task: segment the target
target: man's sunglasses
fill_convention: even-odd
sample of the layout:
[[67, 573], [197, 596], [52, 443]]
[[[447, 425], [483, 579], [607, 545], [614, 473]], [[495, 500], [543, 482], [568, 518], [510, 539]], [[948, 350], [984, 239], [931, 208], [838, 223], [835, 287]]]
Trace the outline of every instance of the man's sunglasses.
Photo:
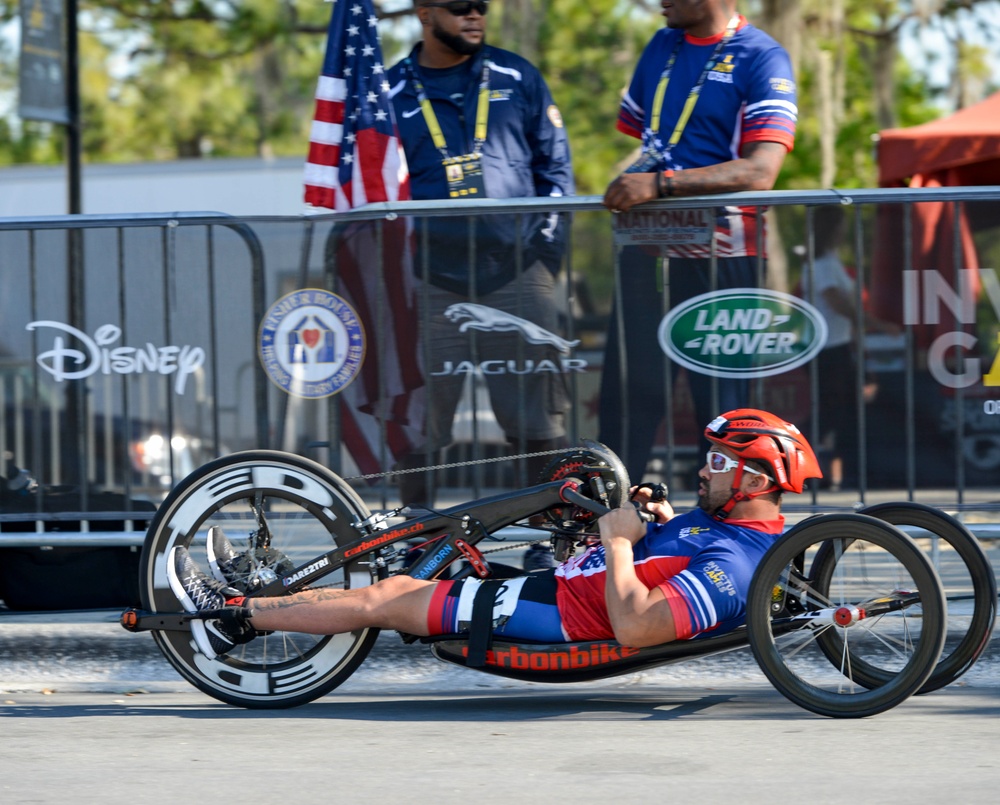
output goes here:
[[[718, 452], [710, 450], [705, 457], [710, 473], [723, 473], [735, 468], [739, 465], [739, 461]], [[760, 471], [752, 468], [744, 463], [744, 471], [757, 475], [766, 475], [766, 473]]]
[[453, 15], [459, 17], [467, 16], [474, 10], [479, 14], [483, 16], [487, 15], [489, 4], [489, 0], [452, 0], [449, 2], [432, 2], [422, 4], [428, 7], [443, 8]]

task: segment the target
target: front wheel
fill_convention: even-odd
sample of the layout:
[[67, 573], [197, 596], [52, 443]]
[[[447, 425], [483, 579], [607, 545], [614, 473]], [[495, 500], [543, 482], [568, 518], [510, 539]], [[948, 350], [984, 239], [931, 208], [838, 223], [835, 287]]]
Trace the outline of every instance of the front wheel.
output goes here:
[[[940, 582], [928, 559], [906, 534], [880, 520], [861, 514], [814, 516], [790, 531], [768, 550], [757, 569], [749, 591], [747, 622], [749, 641], [760, 668], [779, 691], [791, 701], [818, 714], [836, 717], [865, 717], [890, 709], [918, 691], [929, 677], [942, 650], [945, 634], [945, 604]], [[872, 687], [869, 678], [859, 679], [857, 669], [878, 667], [885, 675]], [[834, 641], [841, 649], [835, 656], [827, 650]], [[822, 550], [824, 558], [817, 569], [816, 558]]]
[[[278, 451], [247, 451], [212, 461], [182, 480], [161, 505], [148, 530], [140, 562], [140, 591], [143, 608], [160, 612], [178, 612], [182, 608], [167, 580], [166, 563], [174, 546], [185, 546], [204, 572], [219, 577], [220, 561], [208, 545], [209, 530], [219, 526], [237, 555], [226, 566], [228, 584], [247, 592], [359, 536], [354, 524], [370, 516], [364, 502], [341, 479], [314, 461]], [[330, 636], [283, 632], [268, 633], [211, 660], [198, 651], [189, 631], [153, 631], [153, 637], [169, 663], [198, 689], [224, 702], [250, 708], [280, 708], [300, 705], [326, 694], [349, 677], [369, 653], [377, 637], [377, 630], [370, 629]], [[352, 564], [321, 579], [321, 585], [348, 588], [371, 584], [371, 572], [360, 564]]]
[[862, 509], [860, 513], [876, 517], [894, 525], [919, 529], [910, 535], [931, 559], [940, 577], [947, 601], [947, 630], [945, 647], [933, 673], [918, 693], [928, 693], [954, 682], [973, 665], [985, 649], [991, 637], [996, 617], [997, 601], [997, 585], [990, 561], [974, 534], [955, 518], [929, 506], [912, 502], [882, 503]]

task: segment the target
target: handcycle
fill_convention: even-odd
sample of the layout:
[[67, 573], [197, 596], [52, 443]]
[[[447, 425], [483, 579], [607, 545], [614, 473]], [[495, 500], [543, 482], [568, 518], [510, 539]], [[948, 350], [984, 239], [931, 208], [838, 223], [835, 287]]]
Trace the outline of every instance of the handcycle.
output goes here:
[[[131, 631], [149, 631], [170, 664], [191, 684], [220, 701], [252, 709], [300, 706], [328, 693], [349, 678], [372, 650], [378, 629], [326, 636], [281, 632], [265, 633], [212, 660], [199, 652], [191, 636], [192, 615], [183, 611], [167, 580], [166, 561], [174, 545], [201, 545], [212, 527], [220, 526], [235, 543], [245, 544], [236, 585], [249, 596], [281, 596], [314, 586], [362, 587], [397, 572], [423, 579], [474, 575], [487, 579], [497, 575], [480, 545], [506, 526], [527, 522], [548, 532], [558, 555], [565, 556], [594, 537], [600, 513], [629, 503], [629, 478], [618, 456], [600, 443], [585, 441], [554, 458], [536, 485], [392, 522], [398, 511], [372, 515], [358, 494], [332, 471], [307, 458], [275, 451], [248, 451], [213, 460], [182, 480], [161, 505], [149, 527], [140, 560], [141, 608], [124, 611], [121, 624]], [[782, 535], [761, 559], [750, 588], [745, 626], [719, 636], [708, 635], [648, 648], [625, 647], [613, 640], [544, 644], [493, 637], [487, 630], [428, 638], [401, 635], [405, 641], [426, 643], [439, 660], [519, 680], [554, 682], [591, 681], [748, 646], [773, 686], [791, 701], [819, 715], [861, 718], [887, 710], [914, 694], [942, 688], [966, 672], [985, 649], [996, 617], [997, 589], [991, 567], [974, 536], [948, 514], [917, 504], [899, 503], [850, 514], [815, 515]], [[950, 625], [942, 583], [924, 551], [902, 529], [912, 525], [942, 542], [967, 570], [968, 618]], [[418, 559], [405, 566], [414, 539], [421, 541]]]

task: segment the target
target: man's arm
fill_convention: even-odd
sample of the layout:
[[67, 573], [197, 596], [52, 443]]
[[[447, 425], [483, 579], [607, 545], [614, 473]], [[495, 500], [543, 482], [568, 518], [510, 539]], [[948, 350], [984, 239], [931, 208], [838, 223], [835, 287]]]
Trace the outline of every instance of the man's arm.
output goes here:
[[607, 565], [605, 596], [610, 620], [616, 640], [621, 644], [636, 647], [652, 646], [676, 640], [676, 631], [672, 612], [663, 592], [659, 587], [649, 590], [636, 575], [633, 546], [646, 535], [646, 524], [641, 521], [630, 504], [625, 507], [614, 510], [600, 518], [599, 527]]
[[[741, 158], [709, 166], [676, 171], [672, 178], [672, 197], [677, 197], [772, 189], [782, 166], [787, 150], [783, 144], [766, 141], [745, 143]], [[610, 210], [627, 211], [634, 206], [658, 198], [657, 185], [658, 173], [621, 174], [607, 188], [603, 202]]]
[[[526, 125], [526, 134], [532, 153], [532, 171], [535, 195], [541, 197], [560, 197], [574, 195], [575, 189], [568, 138], [561, 115], [542, 76], [538, 74], [533, 103], [533, 115]], [[541, 259], [553, 273], [557, 272], [561, 263], [565, 247], [567, 224], [567, 217], [553, 213], [546, 216], [542, 216], [529, 244], [533, 259]]]

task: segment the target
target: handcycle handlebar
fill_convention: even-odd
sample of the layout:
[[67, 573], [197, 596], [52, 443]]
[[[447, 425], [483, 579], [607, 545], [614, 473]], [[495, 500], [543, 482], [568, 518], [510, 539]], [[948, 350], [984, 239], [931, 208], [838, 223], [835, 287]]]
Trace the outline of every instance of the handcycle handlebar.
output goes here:
[[[561, 497], [567, 502], [600, 516], [612, 510], [598, 501], [581, 494], [577, 491], [579, 484], [570, 481], [563, 486], [560, 492]], [[656, 516], [641, 507], [638, 502], [631, 501], [640, 519], [644, 522], [654, 522]]]

